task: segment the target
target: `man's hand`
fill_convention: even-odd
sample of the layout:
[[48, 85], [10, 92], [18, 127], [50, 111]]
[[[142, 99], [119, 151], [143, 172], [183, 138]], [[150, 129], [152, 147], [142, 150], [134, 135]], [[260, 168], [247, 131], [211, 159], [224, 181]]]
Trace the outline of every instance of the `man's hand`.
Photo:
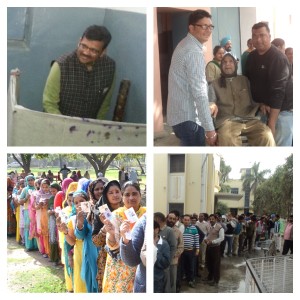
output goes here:
[[218, 108], [216, 104], [212, 102], [209, 104], [209, 106], [212, 118], [216, 118], [216, 117], [218, 113]]
[[217, 135], [216, 131], [206, 131], [205, 133], [206, 143], [210, 146], [216, 146], [217, 144]]
[[260, 104], [260, 110], [263, 115], [268, 115], [270, 112], [270, 106], [268, 106], [264, 104]]

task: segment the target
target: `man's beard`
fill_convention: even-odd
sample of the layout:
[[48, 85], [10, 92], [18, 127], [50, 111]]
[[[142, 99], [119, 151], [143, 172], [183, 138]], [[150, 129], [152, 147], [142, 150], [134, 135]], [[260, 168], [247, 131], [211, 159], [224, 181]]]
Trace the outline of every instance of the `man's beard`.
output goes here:
[[172, 227], [170, 228], [174, 227], [175, 223], [173, 222], [168, 221], [166, 222], [167, 226]]

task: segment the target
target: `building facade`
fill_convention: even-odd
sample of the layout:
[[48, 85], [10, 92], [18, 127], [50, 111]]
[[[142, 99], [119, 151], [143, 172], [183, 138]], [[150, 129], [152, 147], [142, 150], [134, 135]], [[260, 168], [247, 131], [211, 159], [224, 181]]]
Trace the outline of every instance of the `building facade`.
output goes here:
[[188, 213], [188, 214], [204, 212], [209, 214], [214, 212], [215, 195], [220, 189], [219, 183], [220, 161], [220, 156], [217, 154], [154, 154], [154, 212], [158, 211], [166, 214], [171, 210], [176, 209], [182, 214]]
[[[228, 207], [228, 211], [229, 211], [236, 215], [244, 213], [253, 212], [252, 204], [254, 200], [254, 195], [249, 186], [249, 189], [245, 191], [243, 189], [243, 181], [240, 179], [231, 179], [224, 183], [230, 186], [230, 193], [218, 193], [215, 195], [216, 201], [224, 204]], [[246, 174], [247, 172], [251, 172], [251, 168], [245, 168], [240, 170], [242, 174]]]

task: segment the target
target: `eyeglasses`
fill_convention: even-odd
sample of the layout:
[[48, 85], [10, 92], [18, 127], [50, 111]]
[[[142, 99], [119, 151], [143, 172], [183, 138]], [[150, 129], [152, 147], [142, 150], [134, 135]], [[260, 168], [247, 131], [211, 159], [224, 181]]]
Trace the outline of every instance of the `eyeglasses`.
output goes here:
[[78, 46], [80, 48], [85, 51], [89, 50], [87, 51], [91, 52], [89, 53], [95, 56], [99, 54], [100, 52], [101, 51], [93, 48], [89, 48], [88, 46], [83, 43], [79, 43]]
[[204, 30], [209, 30], [207, 29], [212, 30], [213, 30], [215, 26], [213, 25], [204, 25], [198, 24], [194, 24], [192, 25], [200, 27]]

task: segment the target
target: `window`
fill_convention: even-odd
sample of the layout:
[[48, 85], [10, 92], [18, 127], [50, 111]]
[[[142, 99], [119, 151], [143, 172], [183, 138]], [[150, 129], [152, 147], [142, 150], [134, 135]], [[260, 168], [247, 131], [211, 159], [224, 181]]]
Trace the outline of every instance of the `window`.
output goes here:
[[231, 194], [238, 194], [239, 193], [239, 189], [237, 188], [231, 188]]
[[31, 35], [33, 8], [15, 8], [10, 7], [7, 11], [7, 36], [8, 46], [13, 47], [21, 47], [26, 48], [29, 46]]
[[185, 171], [185, 156], [184, 154], [180, 154], [178, 155], [170, 155], [170, 173], [184, 173]]
[[179, 211], [180, 215], [183, 215], [184, 213], [184, 204], [182, 203], [169, 203], [169, 210], [167, 211], [171, 211], [175, 210]]

